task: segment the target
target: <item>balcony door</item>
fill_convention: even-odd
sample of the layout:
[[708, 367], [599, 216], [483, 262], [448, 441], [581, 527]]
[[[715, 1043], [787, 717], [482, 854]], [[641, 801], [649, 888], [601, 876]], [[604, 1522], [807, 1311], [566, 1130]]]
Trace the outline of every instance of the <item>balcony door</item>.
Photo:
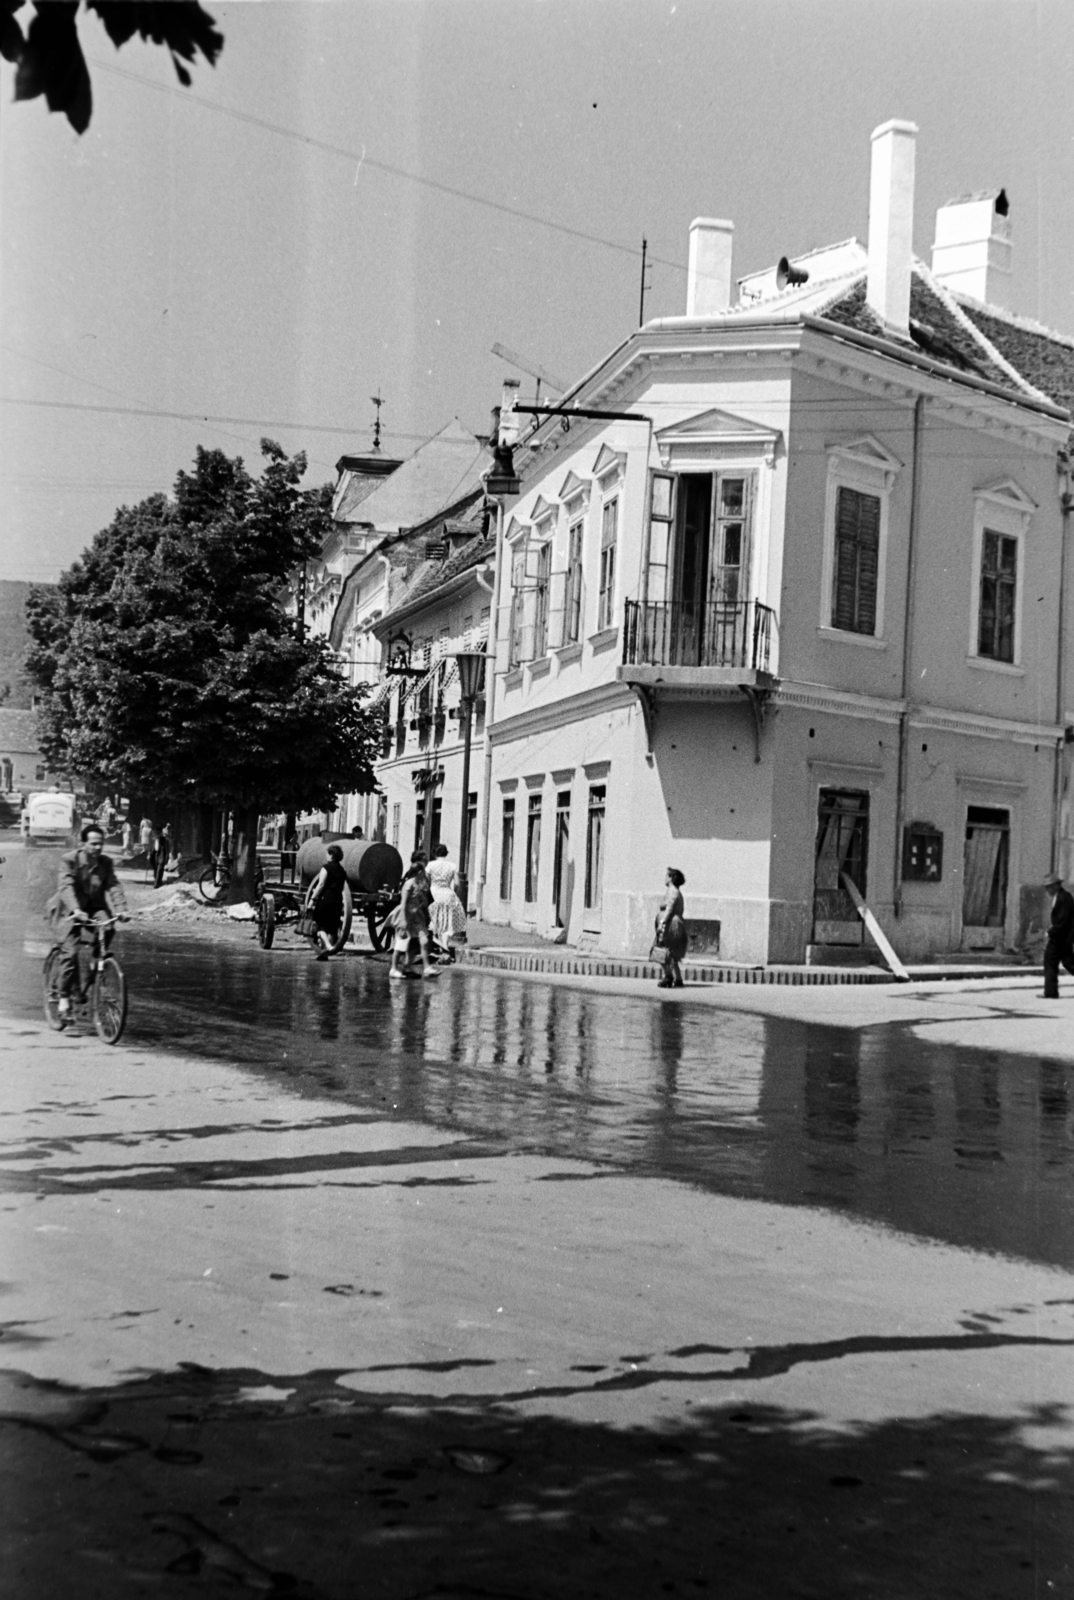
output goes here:
[[713, 665], [739, 659], [744, 639], [749, 582], [749, 530], [750, 482], [747, 474], [721, 473], [682, 473], [676, 481], [671, 596], [678, 665]]

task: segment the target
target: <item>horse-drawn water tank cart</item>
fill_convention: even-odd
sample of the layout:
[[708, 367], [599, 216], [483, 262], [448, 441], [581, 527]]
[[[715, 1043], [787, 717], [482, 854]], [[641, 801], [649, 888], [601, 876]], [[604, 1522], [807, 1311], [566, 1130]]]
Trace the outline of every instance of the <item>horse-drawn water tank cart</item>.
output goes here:
[[377, 929], [392, 908], [398, 903], [404, 864], [398, 851], [388, 843], [327, 835], [306, 841], [298, 851], [292, 881], [265, 882], [257, 907], [257, 940], [265, 950], [272, 946], [277, 926], [303, 916], [310, 886], [328, 859], [327, 844], [336, 843], [342, 848], [346, 882], [342, 920], [331, 949], [334, 954], [343, 948], [350, 934], [354, 914], [365, 918], [373, 950], [382, 949]]

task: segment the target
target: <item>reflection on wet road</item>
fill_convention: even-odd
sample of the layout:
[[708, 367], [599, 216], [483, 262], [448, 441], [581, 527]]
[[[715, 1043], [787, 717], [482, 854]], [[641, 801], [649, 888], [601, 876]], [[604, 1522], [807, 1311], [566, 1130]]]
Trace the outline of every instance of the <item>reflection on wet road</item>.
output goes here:
[[[487, 972], [445, 972], [436, 984], [388, 984], [385, 960], [352, 955], [335, 964], [313, 964], [299, 951], [207, 942], [143, 928], [122, 938], [133, 1001], [125, 1046], [141, 1044], [229, 1060], [285, 1080], [296, 1092], [333, 1097], [371, 1113], [431, 1124], [505, 1147], [606, 1164], [739, 1196], [826, 1207], [954, 1243], [1065, 1265], [1074, 1264], [1074, 1070], [1065, 1064], [925, 1043], [904, 1028], [842, 1029], [552, 986]], [[9, 1013], [37, 1016], [40, 962], [22, 954], [23, 906], [37, 898], [30, 882], [28, 900], [0, 895], [0, 919], [6, 958], [0, 1000]], [[26, 865], [31, 880], [53, 866], [51, 852], [30, 853]]]
[[388, 984], [384, 962], [356, 956], [326, 967], [299, 955], [155, 936], [146, 931], [125, 939], [124, 955], [134, 995], [128, 1041], [227, 1059], [287, 1079], [297, 1092], [333, 1097], [376, 1113], [433, 1124], [498, 1144], [668, 1177], [739, 1196], [826, 1207], [946, 1241], [1066, 1265], [1074, 1263], [1072, 1071], [1060, 1064], [924, 1044], [902, 1028], [847, 1030], [555, 987], [488, 973], [445, 973], [437, 984]]

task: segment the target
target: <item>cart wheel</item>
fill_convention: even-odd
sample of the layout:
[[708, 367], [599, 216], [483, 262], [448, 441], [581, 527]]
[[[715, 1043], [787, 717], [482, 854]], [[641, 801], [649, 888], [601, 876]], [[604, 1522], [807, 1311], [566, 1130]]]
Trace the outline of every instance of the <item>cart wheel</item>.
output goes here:
[[385, 913], [375, 910], [369, 910], [367, 914], [367, 927], [370, 943], [374, 952], [380, 952], [386, 948], [388, 940], [380, 938], [379, 927]]
[[263, 949], [270, 949], [273, 945], [276, 922], [276, 913], [275, 898], [273, 894], [266, 892], [260, 898], [257, 909], [257, 934], [259, 943]]
[[350, 934], [353, 917], [353, 899], [349, 884], [345, 884], [343, 895], [343, 913], [336, 938], [328, 953], [333, 954], [337, 953], [343, 949]]

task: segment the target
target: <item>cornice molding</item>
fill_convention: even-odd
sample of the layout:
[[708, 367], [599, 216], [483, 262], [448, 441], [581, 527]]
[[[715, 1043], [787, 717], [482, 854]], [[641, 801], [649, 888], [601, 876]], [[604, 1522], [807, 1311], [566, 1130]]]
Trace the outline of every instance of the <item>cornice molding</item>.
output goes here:
[[630, 709], [636, 705], [635, 695], [626, 685], [610, 683], [507, 716], [488, 725], [487, 735], [490, 745], [495, 746], [511, 743], [532, 734], [542, 733], [577, 721], [589, 715]]

